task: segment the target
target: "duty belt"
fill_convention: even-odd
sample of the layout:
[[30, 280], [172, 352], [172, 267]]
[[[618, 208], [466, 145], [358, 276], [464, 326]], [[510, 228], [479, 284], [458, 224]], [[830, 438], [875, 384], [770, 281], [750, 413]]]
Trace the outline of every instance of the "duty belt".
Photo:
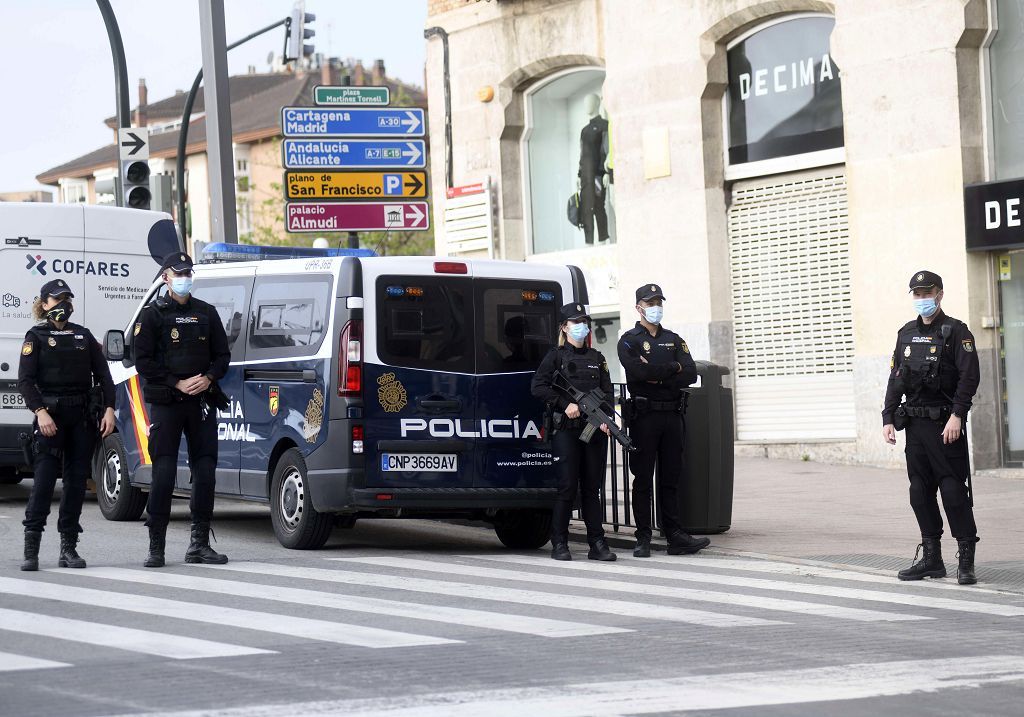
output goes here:
[[42, 395], [43, 404], [48, 408], [75, 407], [84, 406], [87, 402], [88, 398], [87, 394], [83, 394], [64, 395], [60, 396], [54, 395]]
[[655, 411], [663, 411], [678, 412], [681, 407], [680, 400], [670, 401], [659, 401], [651, 400], [641, 396], [634, 397], [636, 409], [640, 412]]
[[904, 409], [908, 417], [921, 418], [927, 418], [933, 420], [939, 420], [950, 415], [952, 411], [952, 406], [934, 406], [920, 407], [905, 405]]

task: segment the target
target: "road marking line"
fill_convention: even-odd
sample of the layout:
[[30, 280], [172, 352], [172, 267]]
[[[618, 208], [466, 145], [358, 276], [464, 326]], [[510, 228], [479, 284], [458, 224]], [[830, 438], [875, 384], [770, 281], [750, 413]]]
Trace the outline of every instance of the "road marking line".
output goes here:
[[136, 652], [174, 659], [191, 659], [262, 654], [277, 654], [272, 651], [174, 635], [165, 633], [83, 621], [54, 616], [0, 608], [0, 630], [16, 632]]
[[[1024, 616], [1024, 608], [1015, 606], [980, 602], [973, 600], [969, 589], [964, 591], [965, 600], [956, 600], [923, 593], [905, 594], [837, 586], [819, 585], [691, 571], [683, 569], [665, 570], [630, 565], [620, 567], [630, 574], [660, 579], [721, 585], [813, 595], [912, 606], [918, 608], [927, 608], [956, 611], [1004, 617], [1015, 617]], [[518, 555], [492, 556], [465, 556], [518, 564], [547, 565], [544, 559]]]
[[788, 624], [777, 621], [637, 602], [605, 599], [589, 601], [561, 594], [488, 585], [484, 585], [331, 569], [294, 566], [257, 562], [236, 562], [220, 566], [192, 565], [211, 570], [229, 570], [258, 574], [400, 590], [533, 606], [541, 606], [634, 618], [642, 617], [646, 620], [664, 620], [716, 627], [743, 627]]
[[220, 594], [351, 611], [376, 615], [385, 615], [546, 637], [574, 637], [626, 632], [632, 631], [620, 628], [485, 611], [370, 598], [271, 585], [209, 578], [166, 572], [143, 572], [136, 570], [100, 567], [88, 570], [83, 576]]
[[70, 667], [70, 664], [0, 651], [0, 672], [54, 668]]
[[266, 717], [342, 715], [353, 717], [516, 717], [523, 715], [543, 715], [547, 717], [618, 717], [625, 715], [688, 712], [814, 703], [824, 703], [964, 689], [1024, 680], [1024, 657], [992, 655], [988, 656], [864, 663], [799, 669], [699, 675], [680, 677], [427, 694], [309, 702], [130, 715], [120, 717]]
[[[398, 557], [382, 556], [378, 557], [343, 558], [334, 560], [393, 568], [433, 572], [470, 577], [486, 578], [609, 591], [638, 596], [654, 596], [680, 600], [692, 600], [760, 609], [866, 622], [887, 622], [925, 620], [933, 618], [770, 597], [708, 590], [634, 583], [620, 580], [584, 578], [548, 573], [530, 572], [452, 563], [431, 563], [426, 559], [413, 559]], [[571, 569], [598, 572], [611, 578], [622, 575], [643, 574], [643, 569], [617, 565], [613, 568], [591, 562], [566, 562], [553, 564], [548, 560], [542, 567]], [[513, 558], [507, 562], [540, 567], [540, 563], [527, 556], [500, 556]]]
[[[457, 641], [348, 624], [160, 598], [39, 581], [0, 577], [0, 593], [19, 595], [41, 599], [48, 599], [173, 618], [260, 631], [269, 633], [349, 645], [375, 648], [420, 646], [452, 643]], [[80, 578], [82, 571], [61, 571], [61, 577], [72, 575]]]

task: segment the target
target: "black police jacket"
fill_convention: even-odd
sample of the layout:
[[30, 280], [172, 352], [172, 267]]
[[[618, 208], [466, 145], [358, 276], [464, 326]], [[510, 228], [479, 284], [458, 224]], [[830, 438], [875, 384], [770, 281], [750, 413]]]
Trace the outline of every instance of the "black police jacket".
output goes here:
[[230, 360], [230, 351], [224, 326], [216, 310], [212, 305], [190, 296], [183, 305], [166, 296], [161, 296], [143, 309], [133, 329], [133, 353], [138, 372], [146, 382], [173, 388], [179, 380], [205, 374], [215, 383], [226, 374]]
[[[980, 381], [979, 363], [973, 334], [964, 323], [939, 311], [929, 325], [919, 317], [900, 328], [890, 364], [890, 371], [882, 414], [883, 425], [892, 424], [896, 410], [905, 395], [909, 406], [952, 406], [952, 412], [962, 418], [966, 418]], [[943, 325], [948, 327], [943, 336]]]
[[34, 327], [27, 332], [22, 348], [18, 376], [18, 388], [25, 400], [28, 408], [34, 412], [44, 407], [43, 396], [62, 396], [85, 395], [94, 384], [102, 387], [104, 406], [113, 408], [115, 404], [115, 392], [110, 371], [99, 344], [88, 329], [80, 325], [69, 322], [60, 330], [51, 322], [47, 321]]
[[638, 321], [633, 329], [626, 331], [618, 342], [618, 358], [625, 371], [627, 385], [630, 396], [639, 396], [658, 401], [674, 401], [679, 399], [681, 390], [693, 384], [697, 379], [696, 365], [685, 342], [678, 334], [659, 326], [653, 336]]
[[612, 416], [611, 402], [613, 389], [607, 364], [603, 354], [595, 349], [587, 347], [577, 348], [566, 342], [565, 345], [553, 348], [545, 355], [531, 382], [531, 394], [549, 404], [562, 413], [572, 401], [561, 391], [553, 386], [555, 372], [560, 369], [567, 375], [573, 386], [582, 391], [586, 392], [596, 388], [602, 390], [609, 399], [604, 405], [605, 412]]

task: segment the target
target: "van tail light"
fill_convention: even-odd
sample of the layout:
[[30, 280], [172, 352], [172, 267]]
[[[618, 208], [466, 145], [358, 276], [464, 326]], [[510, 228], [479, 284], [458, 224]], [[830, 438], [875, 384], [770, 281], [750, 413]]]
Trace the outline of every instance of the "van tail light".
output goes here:
[[362, 382], [362, 344], [363, 324], [362, 320], [350, 320], [344, 326], [340, 335], [338, 350], [339, 359], [338, 390], [338, 396], [357, 396], [361, 394]]
[[351, 430], [352, 446], [352, 450], [353, 454], [362, 454], [364, 451], [364, 429], [362, 425], [353, 425]]
[[468, 273], [468, 267], [466, 263], [460, 262], [434, 262], [434, 269], [435, 273], [455, 274], [460, 274], [464, 275]]

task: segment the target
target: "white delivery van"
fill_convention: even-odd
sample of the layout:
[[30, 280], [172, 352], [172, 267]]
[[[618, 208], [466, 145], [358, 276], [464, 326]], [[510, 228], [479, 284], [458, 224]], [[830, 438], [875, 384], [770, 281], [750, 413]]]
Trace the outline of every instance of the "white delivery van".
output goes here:
[[100, 341], [108, 328], [122, 328], [148, 291], [165, 255], [181, 249], [178, 235], [170, 215], [160, 212], [76, 204], [0, 203], [0, 482], [19, 481], [19, 472], [26, 469], [17, 436], [29, 430], [33, 419], [16, 388], [21, 345], [26, 332], [33, 324], [30, 310], [42, 284], [57, 277], [66, 281], [75, 295], [73, 321], [88, 327]]

